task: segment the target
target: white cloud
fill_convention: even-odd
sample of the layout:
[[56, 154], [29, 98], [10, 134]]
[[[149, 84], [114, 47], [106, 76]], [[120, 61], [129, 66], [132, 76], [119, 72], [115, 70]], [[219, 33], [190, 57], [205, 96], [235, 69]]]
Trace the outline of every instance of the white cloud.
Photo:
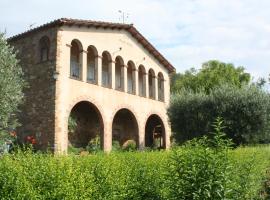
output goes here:
[[217, 59], [227, 62], [232, 62], [236, 65], [243, 65], [254, 77], [265, 76], [270, 72], [270, 41], [270, 1], [268, 0], [198, 0], [172, 0], [168, 1], [156, 0], [138, 0], [134, 1], [118, 0], [111, 1], [107, 0], [91, 1], [93, 0], [53, 0], [44, 1], [28, 0], [23, 1], [17, 0], [12, 1], [6, 0], [1, 0], [0, 5], [1, 9], [0, 18], [0, 30], [7, 28], [9, 36], [23, 31], [32, 23], [41, 24], [57, 18], [65, 17], [112, 21], [118, 22], [119, 15], [118, 10], [127, 11], [130, 15], [128, 22], [132, 22], [171, 62], [177, 69], [177, 71], [182, 72], [190, 67], [200, 67], [201, 63], [211, 59]]

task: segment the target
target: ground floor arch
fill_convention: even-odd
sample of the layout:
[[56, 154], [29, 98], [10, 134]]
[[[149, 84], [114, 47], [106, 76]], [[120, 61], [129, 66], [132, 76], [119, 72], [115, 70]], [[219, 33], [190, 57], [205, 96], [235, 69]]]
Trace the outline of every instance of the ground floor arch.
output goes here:
[[68, 120], [68, 145], [69, 147], [80, 148], [86, 148], [93, 139], [97, 139], [99, 140], [100, 148], [102, 147], [103, 141], [103, 136], [104, 126], [102, 117], [100, 112], [96, 106], [88, 101], [79, 101], [71, 110]]
[[138, 148], [139, 138], [139, 133], [138, 124], [135, 115], [129, 110], [125, 108], [124, 108], [117, 111], [113, 118], [112, 127], [112, 140], [114, 141], [118, 141], [120, 146], [122, 147], [133, 141], [136, 143], [136, 147]]
[[166, 137], [165, 128], [164, 124], [162, 120], [158, 115], [154, 114], [149, 116], [146, 122], [145, 129], [145, 147], [156, 148], [161, 149], [166, 148]]

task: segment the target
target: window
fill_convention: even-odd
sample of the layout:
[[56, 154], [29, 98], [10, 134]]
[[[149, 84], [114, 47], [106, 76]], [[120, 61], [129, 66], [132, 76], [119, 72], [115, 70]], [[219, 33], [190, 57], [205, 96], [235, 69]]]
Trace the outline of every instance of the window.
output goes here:
[[124, 63], [123, 59], [119, 56], [117, 56], [115, 62], [116, 62], [115, 65], [115, 88], [116, 90], [120, 90], [123, 91], [124, 89], [124, 80], [123, 76], [124, 70], [122, 68], [124, 67]]
[[155, 75], [153, 69], [150, 69], [148, 74], [148, 78], [149, 94], [149, 98], [154, 99], [155, 99]]
[[40, 62], [44, 62], [48, 60], [49, 60], [49, 56], [50, 44], [49, 38], [47, 36], [44, 36], [40, 39], [39, 44], [39, 48], [40, 58]]
[[102, 58], [102, 86], [106, 87], [110, 87], [110, 79], [111, 81], [110, 77], [111, 63], [111, 57], [109, 53], [105, 51], [104, 53], [103, 51]]
[[80, 43], [77, 41], [73, 40], [71, 44], [70, 64], [70, 76], [77, 79], [81, 79], [81, 66], [82, 68], [81, 61], [81, 53], [82, 49]]
[[127, 87], [128, 86], [127, 90], [128, 88], [128, 93], [136, 94], [135, 93], [135, 80], [134, 73], [132, 72], [136, 72], [133, 70], [135, 70], [135, 66], [133, 62], [131, 61], [128, 62], [127, 75], [127, 85], [128, 83]]
[[138, 74], [139, 88], [139, 94], [140, 96], [144, 96], [144, 97], [146, 96], [145, 91], [146, 91], [145, 88], [146, 84], [145, 83], [145, 70], [144, 66], [140, 65], [138, 70]]
[[164, 78], [162, 73], [160, 71], [158, 74], [158, 100], [163, 101], [164, 101]]
[[97, 57], [97, 51], [95, 47], [93, 46], [89, 46], [87, 50], [87, 81], [91, 83], [96, 83], [96, 77], [97, 65], [96, 61]]

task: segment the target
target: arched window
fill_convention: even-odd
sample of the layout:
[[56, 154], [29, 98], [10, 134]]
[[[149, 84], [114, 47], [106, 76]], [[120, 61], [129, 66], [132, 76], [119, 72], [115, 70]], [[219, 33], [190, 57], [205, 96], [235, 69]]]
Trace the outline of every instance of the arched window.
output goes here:
[[145, 98], [146, 94], [146, 84], [145, 82], [146, 78], [145, 80], [146, 72], [144, 66], [140, 65], [138, 69], [138, 73], [139, 89], [138, 87], [139, 91], [139, 95], [142, 96], [144, 96]]
[[46, 36], [44, 36], [40, 39], [39, 44], [40, 62], [44, 62], [48, 60], [49, 60], [50, 44], [49, 38]]
[[81, 79], [81, 77], [82, 69], [81, 71], [82, 65], [82, 58], [81, 54], [82, 50], [82, 46], [80, 42], [78, 40], [74, 40], [71, 42], [70, 65], [70, 75], [72, 78]]
[[131, 61], [129, 61], [127, 65], [128, 65], [127, 72], [127, 83], [128, 89], [127, 87], [128, 93], [135, 94], [135, 69], [136, 71], [134, 63]]
[[106, 87], [110, 87], [111, 77], [110, 79], [111, 73], [110, 74], [111, 67], [111, 62], [112, 60], [110, 54], [106, 51], [102, 53], [102, 86]]
[[96, 48], [93, 46], [89, 46], [87, 50], [87, 81], [91, 83], [96, 83], [97, 66], [97, 58], [98, 60], [97, 56], [97, 54], [98, 56]]
[[158, 100], [163, 101], [164, 101], [164, 78], [162, 73], [160, 71], [158, 74]]
[[116, 62], [115, 65], [115, 88], [116, 90], [120, 90], [123, 91], [124, 89], [124, 75], [123, 77], [124, 70], [122, 69], [124, 66], [124, 62], [122, 58], [123, 57], [117, 56], [115, 62]]
[[154, 99], [155, 99], [155, 74], [153, 70], [154, 69], [150, 69], [148, 73], [148, 80], [149, 94], [149, 98]]

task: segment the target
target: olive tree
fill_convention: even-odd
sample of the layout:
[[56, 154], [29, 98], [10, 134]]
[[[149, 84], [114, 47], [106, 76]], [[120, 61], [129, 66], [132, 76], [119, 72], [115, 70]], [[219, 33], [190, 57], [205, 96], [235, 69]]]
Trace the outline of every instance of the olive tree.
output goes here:
[[7, 42], [5, 38], [3, 33], [0, 33], [0, 141], [6, 136], [8, 131], [15, 128], [18, 124], [16, 120], [16, 112], [17, 114], [19, 104], [23, 101], [23, 93], [22, 91], [25, 85], [25, 82], [23, 78], [23, 73], [18, 61], [16, 58], [16, 54], [11, 46]]
[[176, 141], [181, 142], [200, 136], [207, 134], [213, 130], [212, 123], [217, 117], [221, 117], [224, 121], [225, 128], [224, 132], [232, 139], [235, 144], [256, 143], [263, 143], [270, 142], [270, 126], [270, 100], [269, 93], [253, 85], [247, 85], [240, 88], [230, 85], [223, 85], [213, 89], [207, 94], [204, 92], [196, 92], [188, 90], [183, 90], [177, 94], [172, 95], [170, 108], [167, 110], [171, 121], [172, 127]]

